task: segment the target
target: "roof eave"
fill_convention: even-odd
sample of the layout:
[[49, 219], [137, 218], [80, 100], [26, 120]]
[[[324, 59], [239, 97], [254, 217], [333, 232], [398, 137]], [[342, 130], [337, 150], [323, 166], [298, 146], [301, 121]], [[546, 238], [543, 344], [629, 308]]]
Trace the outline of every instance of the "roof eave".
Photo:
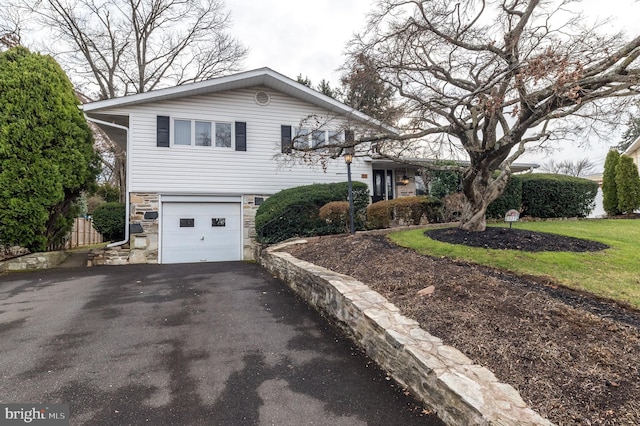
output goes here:
[[393, 134], [399, 133], [396, 129], [362, 113], [334, 99], [312, 89], [266, 67], [232, 75], [194, 83], [111, 99], [93, 102], [82, 105], [81, 109], [87, 113], [110, 109], [121, 108], [151, 102], [155, 102], [183, 97], [200, 95], [257, 86], [264, 86], [314, 104], [332, 113], [347, 116], [371, 126]]
[[623, 155], [628, 155], [639, 149], [640, 149], [640, 135], [639, 137], [635, 139], [633, 143], [623, 152]]

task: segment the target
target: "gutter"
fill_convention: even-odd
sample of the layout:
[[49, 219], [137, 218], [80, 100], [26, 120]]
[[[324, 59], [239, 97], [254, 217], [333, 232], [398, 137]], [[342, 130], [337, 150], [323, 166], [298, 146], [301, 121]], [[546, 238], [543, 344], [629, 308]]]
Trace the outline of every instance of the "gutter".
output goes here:
[[[123, 241], [114, 242], [107, 245], [108, 248], [114, 247], [121, 246], [129, 242], [130, 234], [130, 203], [129, 198], [130, 198], [128, 181], [129, 177], [128, 168], [128, 158], [127, 161], [127, 174], [126, 179], [127, 179], [125, 211], [125, 235]], [[131, 151], [129, 149], [130, 137], [129, 128], [124, 126], [89, 117], [85, 112], [84, 116], [86, 120], [97, 124], [117, 128], [126, 131], [126, 147], [127, 153]]]

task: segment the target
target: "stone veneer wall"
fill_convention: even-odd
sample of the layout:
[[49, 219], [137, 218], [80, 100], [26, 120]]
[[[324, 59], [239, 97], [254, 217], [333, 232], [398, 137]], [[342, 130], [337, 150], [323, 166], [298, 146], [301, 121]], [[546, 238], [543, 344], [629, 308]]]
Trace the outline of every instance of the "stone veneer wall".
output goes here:
[[128, 255], [128, 263], [158, 263], [158, 234], [159, 212], [159, 197], [157, 193], [130, 193], [130, 251]]
[[255, 260], [254, 253], [257, 244], [255, 240], [256, 235], [255, 220], [256, 213], [262, 201], [267, 199], [269, 195], [245, 195], [243, 198], [243, 260]]
[[255, 256], [263, 266], [285, 282], [295, 291], [345, 330], [358, 345], [396, 380], [408, 388], [446, 423], [453, 425], [553, 425], [529, 408], [512, 386], [499, 382], [491, 371], [474, 363], [462, 353], [421, 329], [417, 322], [401, 315], [397, 307], [359, 281], [300, 260], [278, 250], [290, 243], [285, 243], [262, 251]]
[[15, 258], [9, 259], [4, 261], [0, 261], [0, 272], [36, 269], [46, 269], [55, 267], [64, 261], [68, 255], [65, 251], [55, 251], [53, 252], [48, 252], [36, 253], [25, 255]]

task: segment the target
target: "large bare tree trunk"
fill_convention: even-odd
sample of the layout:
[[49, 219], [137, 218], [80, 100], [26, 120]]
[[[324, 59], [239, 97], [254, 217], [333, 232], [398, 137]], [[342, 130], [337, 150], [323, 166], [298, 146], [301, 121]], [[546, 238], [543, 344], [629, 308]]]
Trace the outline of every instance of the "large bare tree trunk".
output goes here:
[[465, 174], [463, 178], [463, 192], [466, 198], [466, 203], [461, 216], [460, 228], [464, 230], [475, 232], [483, 232], [486, 228], [486, 211], [489, 204], [499, 197], [504, 190], [508, 181], [510, 173], [503, 170], [497, 178], [493, 178], [488, 170], [480, 171], [472, 167]]

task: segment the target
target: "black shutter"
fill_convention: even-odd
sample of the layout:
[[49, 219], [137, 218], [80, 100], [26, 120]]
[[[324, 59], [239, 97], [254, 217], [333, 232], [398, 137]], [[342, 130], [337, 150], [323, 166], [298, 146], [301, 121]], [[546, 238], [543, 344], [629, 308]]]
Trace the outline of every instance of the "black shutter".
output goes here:
[[235, 151], [247, 151], [246, 130], [246, 122], [235, 122]]
[[291, 126], [281, 125], [281, 153], [292, 153], [292, 130]]
[[345, 130], [345, 142], [350, 143], [348, 142], [353, 142], [355, 141], [355, 137], [354, 132], [353, 130]]
[[170, 147], [170, 116], [157, 116], [157, 147]]

